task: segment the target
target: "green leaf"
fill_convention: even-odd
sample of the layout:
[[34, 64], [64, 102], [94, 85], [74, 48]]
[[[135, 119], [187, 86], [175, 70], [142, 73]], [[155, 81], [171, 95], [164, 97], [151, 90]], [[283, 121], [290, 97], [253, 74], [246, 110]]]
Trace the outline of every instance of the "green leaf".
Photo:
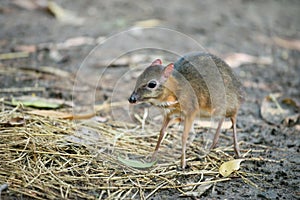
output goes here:
[[51, 109], [55, 109], [61, 107], [62, 103], [58, 102], [55, 102], [54, 100], [37, 97], [30, 97], [26, 96], [21, 98], [16, 99], [12, 99], [12, 104], [16, 106], [20, 104], [21, 104], [28, 107], [45, 108]]
[[140, 168], [140, 169], [152, 167], [157, 161], [154, 161], [149, 163], [145, 163], [140, 161], [128, 159], [125, 159], [119, 156], [118, 159], [119, 161], [128, 166], [135, 168]]

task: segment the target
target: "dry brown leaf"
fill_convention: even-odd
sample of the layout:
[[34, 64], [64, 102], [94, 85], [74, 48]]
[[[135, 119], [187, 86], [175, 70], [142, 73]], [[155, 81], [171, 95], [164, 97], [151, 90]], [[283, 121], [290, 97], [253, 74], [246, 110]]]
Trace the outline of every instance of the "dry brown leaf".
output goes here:
[[26, 123], [24, 122], [26, 121], [23, 117], [14, 117], [10, 119], [8, 120], [10, 121], [5, 122], [1, 122], [0, 125], [13, 127], [14, 126], [20, 126]]
[[56, 45], [57, 49], [68, 49], [72, 47], [75, 47], [85, 45], [92, 45], [96, 43], [95, 39], [90, 37], [80, 36], [78, 37], [70, 38], [65, 41], [61, 43], [59, 43]]
[[37, 49], [36, 45], [19, 45], [15, 47], [14, 48], [15, 51], [20, 51], [29, 53], [33, 53], [37, 51]]
[[15, 118], [11, 118], [8, 123], [12, 126], [16, 126], [23, 125], [25, 123], [25, 119], [22, 117], [13, 117]]
[[49, 110], [33, 110], [28, 112], [28, 113], [31, 114], [47, 117], [50, 117], [60, 119], [67, 119], [71, 120], [82, 119], [87, 119], [91, 118], [95, 116], [95, 113], [81, 114], [80, 115], [69, 113], [59, 111]]
[[278, 93], [274, 93], [276, 94], [271, 94], [265, 97], [261, 105], [261, 115], [263, 119], [272, 124], [274, 124], [278, 125], [282, 123], [287, 126], [291, 126], [297, 124], [299, 119], [299, 113], [296, 112], [299, 108], [294, 100], [287, 98], [282, 99], [282, 95]]
[[58, 111], [48, 110], [33, 110], [28, 112], [30, 114], [31, 114], [47, 117], [49, 117], [61, 119], [73, 119], [73, 115], [72, 114]]
[[243, 53], [234, 53], [227, 55], [225, 59], [224, 57], [225, 62], [230, 66], [234, 68], [238, 67], [244, 64], [249, 64], [251, 63], [265, 65], [269, 65], [273, 63], [272, 58], [268, 57], [258, 57]]
[[272, 45], [276, 45], [283, 48], [295, 50], [300, 51], [300, 40], [294, 39], [285, 39], [278, 37], [269, 37], [262, 35], [258, 35], [257, 38], [257, 40], [265, 44]]
[[285, 39], [277, 37], [274, 37], [272, 38], [275, 44], [279, 46], [284, 48], [289, 49], [300, 51], [300, 40], [292, 39]]

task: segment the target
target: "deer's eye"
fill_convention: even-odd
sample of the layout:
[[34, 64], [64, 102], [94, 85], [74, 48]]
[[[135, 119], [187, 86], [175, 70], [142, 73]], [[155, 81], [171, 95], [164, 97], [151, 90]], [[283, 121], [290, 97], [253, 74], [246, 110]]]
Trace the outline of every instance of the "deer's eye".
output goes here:
[[147, 87], [152, 89], [156, 87], [157, 86], [157, 82], [153, 80], [151, 81], [147, 84]]

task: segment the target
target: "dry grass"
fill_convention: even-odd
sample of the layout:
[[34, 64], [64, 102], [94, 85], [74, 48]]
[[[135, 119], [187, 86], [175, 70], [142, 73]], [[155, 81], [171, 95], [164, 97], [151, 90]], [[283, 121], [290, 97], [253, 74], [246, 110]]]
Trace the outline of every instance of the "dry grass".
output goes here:
[[[0, 128], [0, 184], [8, 184], [8, 191], [2, 191], [2, 196], [19, 196], [40, 199], [76, 198], [83, 199], [127, 199], [132, 198], [147, 199], [157, 192], [166, 189], [175, 190], [184, 195], [192, 195], [201, 193], [200, 187], [204, 191], [217, 182], [230, 180], [232, 178], [221, 178], [218, 173], [218, 168], [222, 162], [232, 159], [232, 147], [222, 147], [200, 158], [199, 156], [202, 152], [199, 141], [195, 141], [188, 149], [187, 155], [189, 168], [183, 172], [179, 167], [181, 145], [180, 140], [180, 134], [176, 134], [176, 129], [172, 130], [173, 134], [168, 134], [160, 150], [159, 162], [151, 168], [142, 170], [131, 168], [117, 161], [119, 156], [140, 160], [146, 160], [148, 155], [152, 154], [157, 137], [157, 128], [142, 131], [141, 126], [119, 122], [113, 122], [101, 123], [93, 121], [83, 121], [75, 123], [75, 121], [53, 119], [27, 114], [17, 107], [16, 109], [4, 109], [0, 114], [1, 123]], [[8, 124], [7, 122], [18, 117], [20, 124]]]

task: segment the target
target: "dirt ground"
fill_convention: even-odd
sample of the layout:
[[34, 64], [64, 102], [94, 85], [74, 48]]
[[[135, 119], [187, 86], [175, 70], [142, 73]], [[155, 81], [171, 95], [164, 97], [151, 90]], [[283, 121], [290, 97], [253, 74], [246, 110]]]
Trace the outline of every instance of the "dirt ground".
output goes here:
[[[299, 116], [294, 122], [288, 123], [277, 122], [272, 123], [262, 116], [261, 109], [265, 97], [271, 94], [280, 93], [282, 98], [289, 98], [300, 105], [300, 44], [300, 1], [296, 0], [283, 1], [277, 0], [257, 1], [243, 0], [221, 1], [214, 0], [206, 1], [181, 1], [177, 0], [169, 1], [123, 1], [119, 0], [103, 1], [92, 0], [84, 1], [72, 1], [60, 0], [54, 1], [63, 8], [72, 11], [79, 20], [83, 19], [82, 23], [76, 25], [62, 22], [49, 11], [42, 7], [29, 9], [22, 7], [18, 1], [0, 0], [0, 54], [22, 51], [30, 52], [29, 56], [22, 58], [0, 60], [0, 73], [1, 89], [0, 98], [7, 98], [34, 93], [39, 96], [72, 100], [72, 94], [73, 84], [63, 79], [51, 79], [40, 76], [35, 79], [27, 79], [24, 69], [29, 68], [39, 70], [41, 66], [49, 66], [76, 74], [85, 59], [96, 45], [95, 39], [102, 40], [109, 39], [116, 34], [136, 26], [154, 26], [157, 22], [159, 27], [175, 30], [191, 37], [207, 50], [229, 60], [229, 56], [239, 52], [256, 58], [247, 64], [243, 58], [241, 64], [237, 64], [234, 70], [241, 80], [247, 94], [246, 100], [240, 110], [237, 124], [242, 148], [246, 152], [245, 146], [250, 144], [261, 145], [261, 151], [250, 152], [251, 156], [268, 158], [271, 162], [245, 162], [242, 167], [249, 172], [258, 173], [263, 175], [257, 183], [257, 187], [246, 184], [240, 179], [219, 183], [202, 195], [202, 199], [300, 199], [300, 158], [299, 154], [300, 142], [300, 127]], [[160, 55], [168, 61], [172, 61], [172, 55], [159, 51], [140, 50], [129, 54], [125, 51], [127, 47], [136, 45], [130, 40], [116, 40], [114, 45], [108, 46], [105, 55], [116, 55], [122, 58], [116, 64], [104, 69], [102, 60], [98, 60], [102, 55], [101, 49], [88, 58], [84, 64], [91, 66], [81, 73], [86, 85], [97, 86], [95, 101], [100, 103], [108, 99], [115, 101], [126, 101], [132, 90], [135, 79], [140, 71], [129, 70], [136, 66], [144, 67], [156, 56]], [[179, 49], [183, 51], [193, 49], [192, 45], [173, 39], [170, 35], [157, 33], [160, 38], [154, 33], [151, 37], [147, 35], [146, 40], [165, 44], [170, 49]], [[177, 192], [172, 190], [162, 190], [154, 195], [152, 199], [173, 199], [179, 198]], [[124, 108], [101, 116], [120, 120], [126, 120], [128, 110]], [[22, 87], [37, 88], [41, 86], [46, 87], [46, 91], [14, 92], [5, 92], [4, 88], [17, 88]], [[22, 69], [16, 76], [5, 75], [5, 69]], [[66, 41], [71, 38], [77, 38], [72, 47], [66, 46]], [[54, 49], [53, 44], [65, 44], [63, 48]], [[84, 35], [84, 44], [74, 45]], [[144, 32], [134, 33], [138, 39]], [[295, 113], [299, 115], [299, 107], [295, 106]], [[266, 58], [267, 62], [258, 62], [262, 58]], [[77, 93], [79, 99], [86, 96]], [[100, 84], [97, 83], [102, 72]], [[89, 43], [87, 38], [94, 39]], [[138, 22], [143, 20], [145, 25]], [[142, 43], [145, 41], [133, 40]], [[151, 21], [144, 20], [155, 19]]]

